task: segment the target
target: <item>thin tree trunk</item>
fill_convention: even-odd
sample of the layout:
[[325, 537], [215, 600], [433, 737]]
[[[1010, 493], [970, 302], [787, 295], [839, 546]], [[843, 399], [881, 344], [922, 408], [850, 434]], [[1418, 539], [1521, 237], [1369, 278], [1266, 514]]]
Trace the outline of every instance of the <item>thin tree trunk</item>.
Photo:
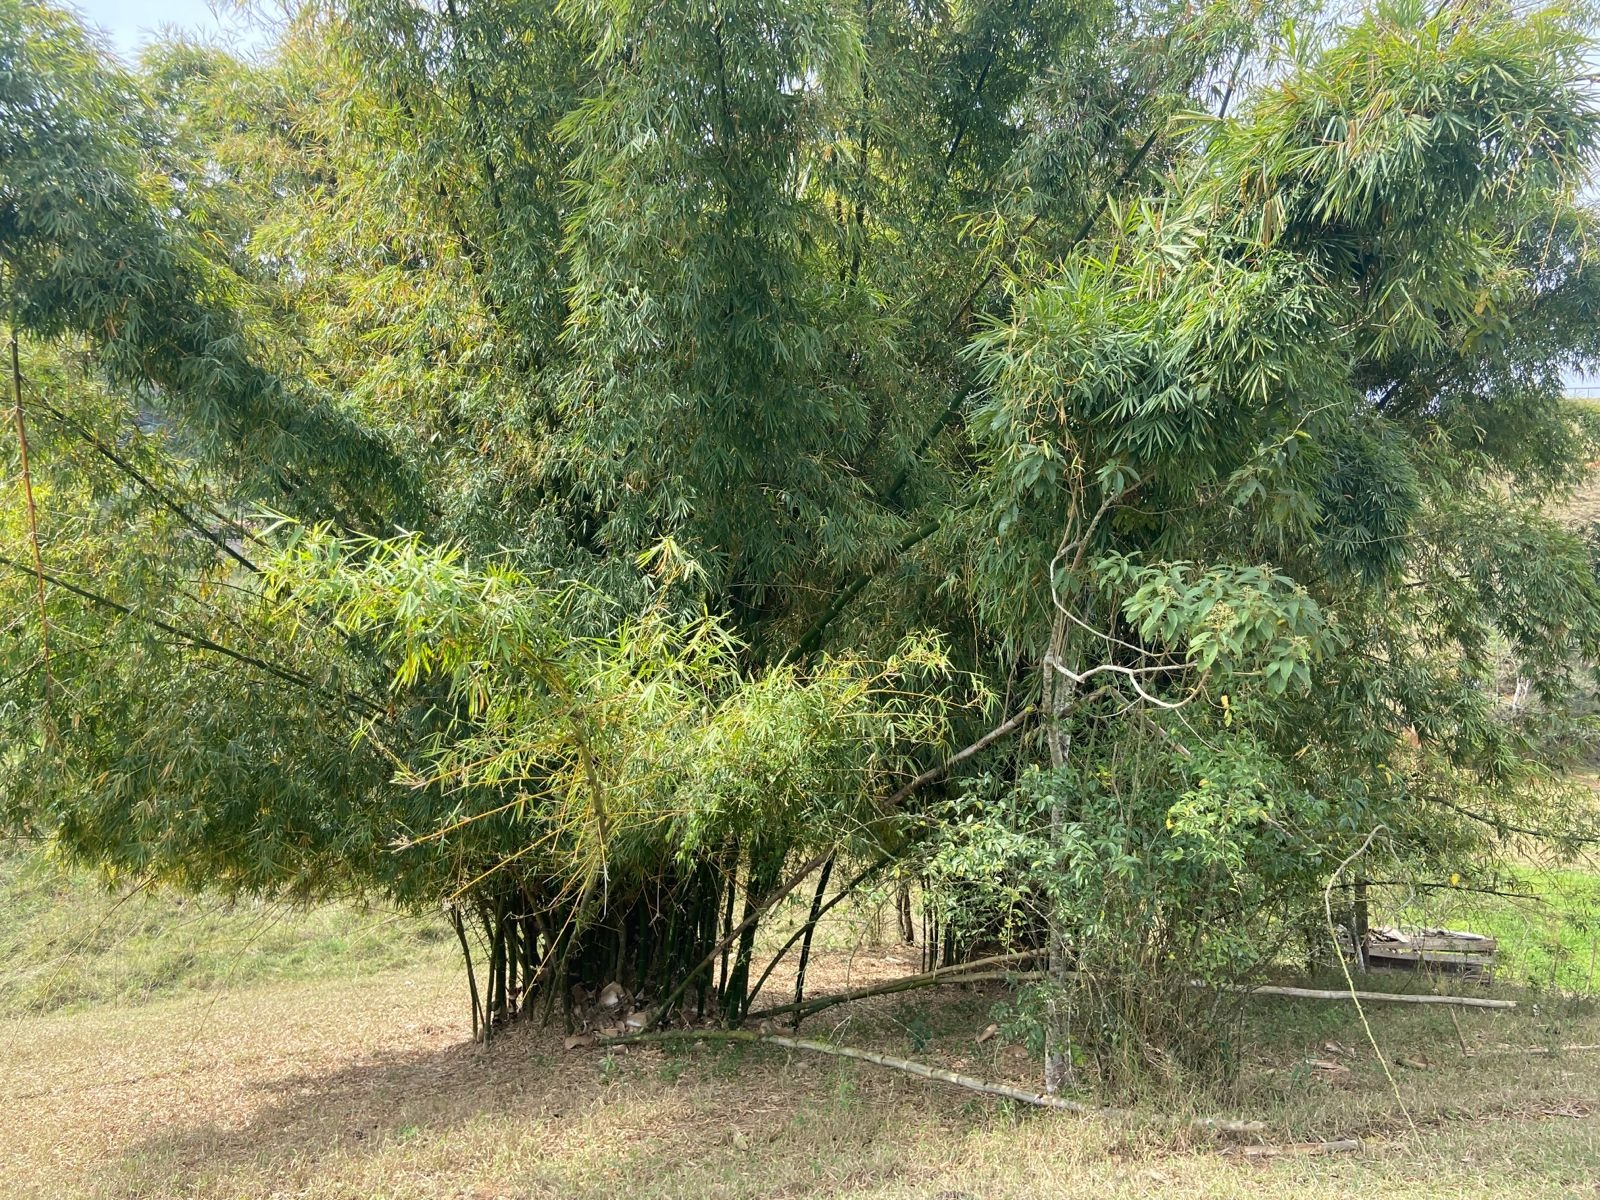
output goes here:
[[10, 327], [9, 347], [14, 403], [14, 423], [18, 442], [20, 467], [19, 478], [22, 492], [35, 574], [41, 657], [44, 664], [47, 698], [50, 690], [49, 627], [45, 586], [45, 575], [38, 532], [37, 513], [30, 466], [29, 448], [22, 397], [22, 384], [15, 312], [15, 299]]
[[798, 1030], [802, 1019], [802, 1008], [805, 974], [808, 963], [813, 936], [822, 911], [825, 892], [834, 866], [834, 858], [830, 857], [822, 869], [804, 932], [796, 974], [795, 993], [796, 1012], [793, 1021], [793, 1027]]
[[733, 938], [733, 913], [736, 899], [739, 857], [738, 841], [734, 840], [728, 854], [727, 876], [723, 886], [727, 889], [720, 927], [713, 935], [726, 938], [722, 943], [720, 969], [716, 992], [719, 998], [725, 995], [729, 976], [729, 951]]
[[480, 996], [477, 984], [469, 942], [459, 908], [453, 908], [451, 913], [454, 926], [463, 955], [466, 971], [471, 1004], [472, 1032], [474, 1040], [478, 1039], [480, 1028]]
[[[1054, 1096], [1072, 1083], [1071, 1038], [1071, 1012], [1066, 1000], [1069, 988], [1067, 959], [1068, 947], [1061, 914], [1053, 905], [1048, 913], [1048, 970], [1052, 986], [1047, 1009], [1045, 1034], [1044, 1093]], [[1070, 763], [1071, 733], [1065, 728], [1067, 716], [1076, 697], [1077, 685], [1056, 668], [1068, 654], [1071, 633], [1064, 613], [1057, 611], [1053, 618], [1050, 641], [1043, 665], [1042, 695], [1047, 746], [1052, 770], [1060, 772]], [[1061, 787], [1053, 787], [1049, 812], [1050, 846], [1053, 852], [1059, 852], [1064, 842], [1068, 815]], [[1073, 497], [1061, 550], [1064, 554], [1070, 539], [1077, 531], [1081, 497]], [[1050, 589], [1059, 608], [1053, 562]], [[1080, 535], [1086, 547], [1088, 533]]]
[[1366, 944], [1369, 927], [1369, 915], [1368, 884], [1366, 879], [1358, 878], [1354, 885], [1352, 908], [1352, 933], [1353, 947], [1358, 969], [1364, 972], [1367, 968]]

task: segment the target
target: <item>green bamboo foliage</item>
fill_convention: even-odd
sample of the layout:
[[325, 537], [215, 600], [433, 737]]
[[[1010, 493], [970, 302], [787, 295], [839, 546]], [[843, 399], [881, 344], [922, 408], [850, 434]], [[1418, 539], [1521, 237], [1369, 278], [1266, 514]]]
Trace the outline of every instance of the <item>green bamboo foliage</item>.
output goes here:
[[114, 873], [182, 885], [445, 906], [470, 957], [476, 1027], [616, 981], [669, 1009], [741, 1017], [764, 976], [755, 929], [783, 896], [822, 907], [861, 877], [922, 881], [930, 965], [999, 943], [1049, 949], [1056, 974], [1018, 1015], [1047, 1041], [1055, 1086], [1075, 1054], [1116, 1075], [1163, 1037], [1199, 1062], [1215, 1052], [1216, 996], [1180, 984], [1248, 974], [1260, 948], [1300, 937], [1330, 869], [1363, 843], [1392, 870], [1489, 874], [1518, 828], [1570, 848], [1595, 833], [1555, 773], [1589, 744], [1585, 705], [1600, 644], [1600, 592], [1589, 535], [1547, 515], [1595, 457], [1594, 421], [1563, 399], [1563, 377], [1600, 361], [1593, 211], [1580, 198], [1600, 144], [1585, 6], [1392, 2], [1313, 25], [1274, 5], [750, 0], [639, 5], [601, 0], [334, 0], [305, 7], [260, 63], [181, 42], [154, 47], [136, 72], [111, 66], [70, 18], [32, 0], [0, 0], [0, 245], [33, 467], [45, 604], [21, 503], [5, 509], [0, 704], [4, 819]]
[[148, 152], [163, 135], [136, 82], [101, 60], [74, 22], [54, 10], [33, 4], [13, 6], [7, 14], [3, 104], [7, 117], [5, 250], [10, 304], [17, 322], [47, 338], [75, 332], [94, 341], [99, 368], [128, 388], [143, 388], [206, 442], [205, 450], [251, 478], [247, 486], [263, 500], [369, 524], [406, 515], [408, 475], [404, 465], [382, 441], [322, 396], [296, 393], [255, 362], [223, 288], [190, 232], [174, 221], [179, 206], [168, 181], [147, 176]]

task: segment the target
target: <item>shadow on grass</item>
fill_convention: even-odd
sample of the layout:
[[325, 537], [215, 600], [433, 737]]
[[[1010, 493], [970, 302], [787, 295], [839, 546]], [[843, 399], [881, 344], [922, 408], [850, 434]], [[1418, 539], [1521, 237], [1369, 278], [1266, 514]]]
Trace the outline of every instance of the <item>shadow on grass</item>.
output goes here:
[[753, 1194], [807, 1196], [918, 1172], [917, 1144], [930, 1127], [957, 1136], [995, 1121], [996, 1106], [928, 1085], [831, 1059], [735, 1045], [689, 1044], [564, 1052], [559, 1031], [531, 1026], [509, 1030], [486, 1048], [466, 1041], [433, 1050], [375, 1055], [336, 1070], [287, 1074], [254, 1086], [241, 1121], [199, 1119], [137, 1142], [103, 1185], [113, 1194], [147, 1197], [269, 1194], [408, 1195], [392, 1178], [426, 1179], [415, 1195], [514, 1196], [613, 1194], [624, 1180], [628, 1197]]
[[[487, 1048], [466, 1042], [373, 1054], [344, 1065], [271, 1075], [241, 1089], [240, 1102], [227, 1112], [187, 1114], [135, 1144], [99, 1185], [99, 1194], [148, 1198], [270, 1195], [522, 1197], [815, 1196], [874, 1193], [920, 1195], [923, 1183], [961, 1173], [962, 1154], [1004, 1145], [1049, 1146], [1119, 1159], [1185, 1149], [1157, 1128], [1119, 1129], [1117, 1122], [1025, 1115], [960, 1091], [817, 1055], [712, 1043], [564, 1051], [558, 1030], [529, 1026], [511, 1030]], [[1600, 1039], [1600, 1025], [1590, 1004], [1524, 995], [1516, 1013], [1451, 1013], [1424, 1006], [1387, 1006], [1369, 1014], [1408, 1112], [1425, 1129], [1488, 1116], [1586, 1118], [1597, 1098], [1592, 1058], [1490, 1057], [1495, 1046]], [[1268, 1120], [1274, 1140], [1397, 1136], [1400, 1109], [1352, 1005], [1260, 999], [1249, 1004], [1243, 1025], [1246, 1066], [1238, 1089], [1216, 1111]], [[995, 997], [976, 992], [873, 1003], [807, 1026], [804, 1033], [936, 1061], [977, 1074], [1027, 1074], [1033, 1065], [1011, 1058], [997, 1073], [993, 1043], [975, 1047], [973, 1034]], [[1329, 1057], [1341, 1062], [1337, 1072], [1306, 1065]], [[1461, 1056], [1457, 1036], [1473, 1044], [1473, 1057]]]

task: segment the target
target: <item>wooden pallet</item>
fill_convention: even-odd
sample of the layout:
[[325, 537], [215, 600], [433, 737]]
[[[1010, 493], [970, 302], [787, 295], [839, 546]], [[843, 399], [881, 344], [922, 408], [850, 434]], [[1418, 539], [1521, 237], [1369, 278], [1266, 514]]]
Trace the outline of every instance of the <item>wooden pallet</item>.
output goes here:
[[1366, 961], [1372, 968], [1418, 969], [1424, 967], [1440, 968], [1472, 978], [1487, 980], [1492, 977], [1498, 947], [1496, 939], [1469, 932], [1440, 929], [1407, 929], [1391, 927], [1375, 927], [1369, 931], [1363, 948]]

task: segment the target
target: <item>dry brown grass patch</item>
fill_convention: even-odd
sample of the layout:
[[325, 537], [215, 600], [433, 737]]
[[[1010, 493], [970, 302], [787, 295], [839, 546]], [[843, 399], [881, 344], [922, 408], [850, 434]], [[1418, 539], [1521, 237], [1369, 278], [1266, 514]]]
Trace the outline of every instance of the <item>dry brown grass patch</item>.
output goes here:
[[[1502, 1196], [1569, 1196], [1600, 1159], [1600, 1055], [1461, 1059], [1445, 1019], [1434, 1014], [1382, 1014], [1379, 1037], [1393, 1048], [1424, 1046], [1440, 1066], [1398, 1073], [1403, 1098], [1423, 1131], [1408, 1133], [1377, 1067], [1328, 1008], [1274, 1009], [1231, 1103], [1272, 1123], [1272, 1137], [1297, 1140], [1359, 1132], [1373, 1139], [1364, 1153], [1325, 1160], [1256, 1162], [1222, 1154], [1154, 1109], [1126, 1121], [1026, 1112], [870, 1067], [743, 1046], [562, 1051], [559, 1030], [516, 1028], [486, 1048], [468, 1041], [460, 979], [437, 966], [415, 973], [302, 984], [15, 1022], [1, 1033], [0, 1092], [10, 1098], [0, 1168], [7, 1198], [460, 1197], [709, 1197], [1314, 1196], [1472, 1195], [1488, 1179]], [[908, 1054], [962, 1069], [1031, 1081], [1036, 1067], [1014, 1050], [972, 1043], [998, 993], [960, 990], [884, 998], [808, 1023], [804, 1032]], [[816, 990], [832, 990], [915, 969], [914, 957], [895, 948], [867, 953], [827, 952], [817, 966]], [[1350, 1047], [1348, 1078], [1337, 1085], [1294, 1070], [1294, 1063], [1330, 1039]], [[1533, 1019], [1480, 1022], [1469, 1028], [1481, 1045], [1530, 1043]]]

